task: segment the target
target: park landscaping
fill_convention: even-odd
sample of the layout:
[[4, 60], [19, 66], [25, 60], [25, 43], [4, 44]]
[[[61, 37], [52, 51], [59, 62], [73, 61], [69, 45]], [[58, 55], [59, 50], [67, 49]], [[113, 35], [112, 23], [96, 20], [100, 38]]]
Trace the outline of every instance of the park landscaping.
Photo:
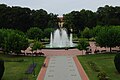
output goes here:
[[[30, 56], [20, 56], [6, 55], [2, 53], [0, 53], [0, 58], [2, 58], [5, 62], [4, 63], [5, 69], [4, 74], [2, 80], [36, 80], [38, 74], [43, 64], [45, 58], [41, 56], [34, 57]], [[34, 70], [31, 74], [25, 74], [27, 69], [28, 69], [31, 64], [33, 64], [33, 61], [37, 64]]]
[[107, 78], [110, 78], [108, 79], [100, 79], [103, 80], [116, 80], [120, 79], [120, 75], [117, 71], [114, 64], [114, 58], [116, 54], [109, 54], [111, 53], [107, 54], [108, 53], [104, 54], [96, 54], [92, 55], [78, 56], [78, 58], [84, 69], [88, 76], [90, 80], [98, 80], [99, 79], [98, 76], [98, 74], [100, 78], [100, 74], [105, 74]]

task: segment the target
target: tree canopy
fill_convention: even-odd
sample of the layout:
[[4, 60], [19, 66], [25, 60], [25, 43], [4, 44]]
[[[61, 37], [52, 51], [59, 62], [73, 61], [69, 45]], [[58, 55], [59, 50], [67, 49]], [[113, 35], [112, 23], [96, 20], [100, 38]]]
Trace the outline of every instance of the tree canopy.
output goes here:
[[43, 33], [43, 32], [40, 28], [36, 27], [31, 27], [27, 32], [26, 34], [29, 39], [42, 39]]
[[58, 17], [57, 17], [58, 15], [52, 13], [48, 14], [47, 11], [46, 11], [42, 9], [36, 10], [32, 10], [29, 8], [25, 7], [13, 6], [11, 7], [4, 4], [0, 4], [0, 28], [4, 28], [9, 29], [7, 28], [11, 29], [15, 29], [20, 30], [25, 32], [26, 31], [31, 27], [37, 27], [43, 30], [46, 28], [49, 28], [58, 27], [57, 20], [58, 22]]
[[2, 36], [2, 38], [0, 38], [1, 43], [0, 42], [1, 46], [0, 47], [2, 47], [3, 51], [6, 53], [11, 53], [11, 52], [19, 54], [21, 51], [21, 50], [25, 50], [28, 46], [28, 39], [23, 35], [21, 35], [17, 33], [18, 31], [13, 30], [9, 29], [5, 30], [7, 29], [0, 29], [0, 31], [2, 35], [1, 34], [0, 37]]
[[110, 47], [110, 51], [111, 51], [111, 47], [113, 47], [120, 46], [120, 27], [108, 27], [110, 28], [103, 27], [98, 34], [96, 38], [96, 42], [102, 47]]
[[[31, 10], [30, 8], [17, 6], [11, 6], [13, 7], [8, 6], [5, 4], [0, 4], [0, 28], [13, 29], [17, 30], [21, 30], [21, 31], [25, 32], [32, 27], [37, 27], [41, 29], [43, 31], [47, 28], [58, 28], [58, 23], [59, 19], [57, 14], [49, 13], [45, 10], [41, 9], [35, 10]], [[83, 9], [78, 11], [72, 11], [69, 13], [63, 15], [64, 22], [64, 26], [63, 27], [67, 28], [67, 29], [69, 33], [72, 28], [74, 33], [79, 35], [81, 31], [82, 31], [87, 27], [91, 29], [97, 26], [108, 26], [106, 27], [113, 26], [119, 26], [120, 24], [120, 7], [118, 6], [113, 7], [113, 6], [106, 5], [103, 7], [99, 7], [96, 12], [90, 11], [92, 10], [87, 10]]]

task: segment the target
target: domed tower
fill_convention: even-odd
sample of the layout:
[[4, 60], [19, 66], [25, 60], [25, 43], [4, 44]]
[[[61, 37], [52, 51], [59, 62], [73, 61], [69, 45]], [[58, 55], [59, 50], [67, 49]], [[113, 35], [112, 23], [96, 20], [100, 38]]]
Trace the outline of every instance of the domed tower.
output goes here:
[[60, 28], [62, 28], [64, 23], [63, 17], [59, 17], [58, 16], [59, 20], [58, 24]]

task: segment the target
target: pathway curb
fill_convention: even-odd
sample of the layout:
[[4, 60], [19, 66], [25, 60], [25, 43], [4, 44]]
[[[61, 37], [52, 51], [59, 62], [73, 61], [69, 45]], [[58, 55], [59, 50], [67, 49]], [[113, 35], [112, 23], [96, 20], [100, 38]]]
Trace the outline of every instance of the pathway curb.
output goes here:
[[46, 67], [42, 67], [36, 80], [44, 80], [44, 79], [46, 72], [47, 68], [50, 58], [47, 57], [44, 62], [45, 64], [46, 62]]
[[79, 73], [82, 79], [83, 80], [89, 80], [89, 79], [82, 66], [77, 57], [76, 56], [72, 58], [74, 59], [77, 69], [78, 68]]

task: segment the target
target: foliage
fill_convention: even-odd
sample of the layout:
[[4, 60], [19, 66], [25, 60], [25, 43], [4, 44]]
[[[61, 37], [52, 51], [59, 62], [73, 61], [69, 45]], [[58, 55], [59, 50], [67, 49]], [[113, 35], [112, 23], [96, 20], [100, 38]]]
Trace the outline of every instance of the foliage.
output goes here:
[[[13, 7], [8, 6], [5, 4], [0, 4], [0, 28], [12, 29], [24, 31], [25, 32], [32, 27], [37, 27], [43, 30], [47, 28], [58, 28], [58, 20], [59, 22], [58, 16], [57, 14], [49, 13], [45, 10], [41, 9], [36, 10], [32, 10], [29, 8], [25, 7], [25, 8], [18, 6], [11, 6]], [[103, 7], [99, 7], [96, 12], [90, 11], [92, 10], [87, 10], [83, 9], [79, 11], [73, 11], [69, 13], [65, 14], [64, 15], [64, 27], [68, 29], [68, 33], [70, 30], [71, 29], [73, 29], [73, 33], [76, 33], [77, 35], [86, 27], [90, 28], [91, 29], [96, 26], [98, 25], [103, 26], [114, 26], [112, 25], [119, 26], [120, 24], [120, 7], [118, 6], [113, 7], [113, 6], [106, 5]]]
[[0, 80], [1, 80], [5, 69], [4, 66], [4, 61], [0, 59]]
[[59, 20], [57, 16], [59, 16], [55, 14], [55, 15], [52, 13], [51, 13], [47, 15], [50, 16], [48, 18], [49, 22], [48, 20], [48, 26], [47, 24], [48, 27], [46, 28], [58, 28], [58, 22]]
[[119, 21], [120, 23], [120, 7], [116, 6], [115, 7], [107, 5], [103, 6], [105, 7], [99, 7], [96, 13], [97, 15], [97, 23], [98, 25], [107, 26], [116, 25], [120, 25]]
[[115, 58], [114, 59], [114, 63], [116, 68], [119, 73], [120, 73], [120, 54], [116, 54]]
[[38, 40], [42, 38], [43, 34], [43, 32], [40, 28], [34, 27], [33, 27], [29, 29], [26, 34], [29, 39], [38, 39]]
[[87, 46], [89, 46], [89, 44], [86, 40], [82, 39], [80, 40], [79, 40], [77, 48], [80, 50], [87, 50]]
[[100, 72], [100, 70], [98, 66], [93, 62], [92, 61], [88, 61], [88, 63], [95, 72]]
[[107, 75], [105, 72], [99, 72], [97, 78], [98, 76], [99, 80], [111, 80]]
[[33, 20], [34, 24], [33, 26], [35, 27], [36, 26], [41, 29], [43, 30], [46, 26], [47, 28], [48, 19], [48, 15], [47, 11], [46, 11], [42, 9], [38, 9], [40, 10], [36, 10], [32, 11], [32, 14], [34, 21]]
[[104, 26], [98, 26], [94, 27], [92, 30], [91, 28], [91, 33], [92, 37], [95, 37], [93, 38], [97, 37], [98, 34], [103, 27]]
[[51, 39], [50, 38], [51, 31], [52, 32], [55, 30], [52, 28], [48, 28], [44, 29], [44, 37]]
[[1, 29], [2, 33], [2, 35], [5, 35], [2, 37], [2, 41], [1, 46], [6, 54], [7, 53], [13, 52], [19, 54], [22, 49], [26, 49], [28, 46], [28, 40], [27, 39], [23, 34], [21, 35], [18, 34], [18, 31], [13, 30], [9, 29], [5, 30], [7, 29]]
[[57, 22], [58, 18], [56, 17], [59, 16], [52, 13], [48, 14], [47, 11], [46, 11], [42, 9], [36, 10], [32, 10], [29, 8], [25, 7], [23, 8], [19, 6], [13, 6], [11, 7], [4, 4], [0, 4], [0, 28], [13, 29], [21, 30], [22, 31], [26, 32], [29, 28], [33, 26], [33, 27], [37, 27], [36, 26], [41, 29], [44, 30], [46, 28], [55, 28], [53, 27], [58, 26]]
[[87, 27], [83, 30], [82, 35], [83, 37], [88, 39], [88, 41], [90, 37], [91, 39], [91, 32], [89, 28]]
[[69, 31], [72, 27], [73, 31], [74, 32], [78, 34], [79, 34], [81, 30], [82, 31], [85, 27], [91, 28], [96, 26], [96, 14], [89, 10], [82, 9], [81, 11], [73, 11], [70, 13], [64, 15], [64, 27], [66, 27]]
[[33, 43], [32, 50], [35, 50], [40, 49], [44, 47], [42, 43], [38, 41], [36, 41]]
[[98, 72], [97, 78], [98, 76], [99, 80], [110, 80], [110, 79], [105, 72], [101, 72], [100, 68], [96, 65], [97, 64], [91, 61], [88, 61], [88, 63], [92, 69], [93, 71]]
[[119, 31], [120, 27], [115, 28], [117, 27], [111, 27], [107, 28], [105, 27], [101, 29], [96, 38], [96, 42], [102, 47], [110, 47], [110, 51], [111, 51], [111, 47], [115, 47], [120, 45], [120, 36], [119, 38], [120, 34], [120, 29]]

